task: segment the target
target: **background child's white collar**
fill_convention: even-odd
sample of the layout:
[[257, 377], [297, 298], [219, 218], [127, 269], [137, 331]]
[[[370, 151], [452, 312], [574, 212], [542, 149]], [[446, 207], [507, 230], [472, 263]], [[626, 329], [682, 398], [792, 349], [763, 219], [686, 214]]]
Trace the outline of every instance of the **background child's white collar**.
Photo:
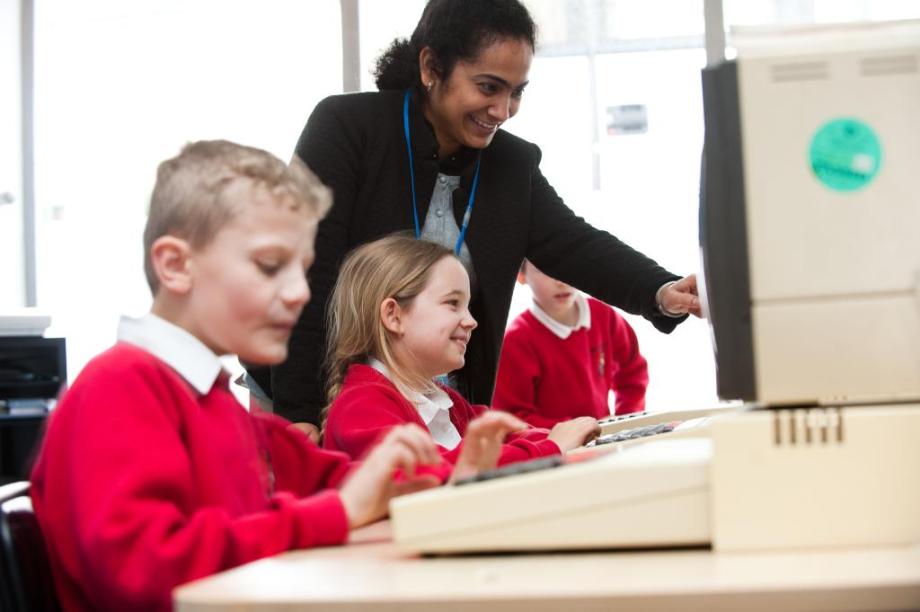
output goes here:
[[575, 325], [571, 327], [555, 320], [548, 314], [534, 301], [533, 301], [529, 309], [535, 318], [557, 336], [561, 339], [567, 339], [571, 333], [583, 327], [590, 330], [591, 322], [590, 311], [587, 299], [581, 292], [576, 292], [574, 302], [578, 309], [579, 315]]

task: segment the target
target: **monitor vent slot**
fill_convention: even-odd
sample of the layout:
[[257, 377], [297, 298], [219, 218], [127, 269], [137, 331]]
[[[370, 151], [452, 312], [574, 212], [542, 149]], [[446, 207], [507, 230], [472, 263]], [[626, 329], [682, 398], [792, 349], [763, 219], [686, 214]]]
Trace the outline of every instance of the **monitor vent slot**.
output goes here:
[[814, 61], [810, 62], [801, 62], [778, 64], [771, 65], [771, 74], [773, 81], [778, 83], [787, 82], [795, 82], [819, 80], [824, 80], [829, 78], [829, 68], [827, 62], [819, 61]]
[[916, 55], [898, 55], [894, 56], [880, 56], [863, 58], [860, 62], [860, 71], [862, 76], [885, 76], [903, 74], [914, 74], [918, 72], [918, 59]]
[[773, 413], [773, 442], [775, 446], [795, 447], [800, 446], [835, 446], [845, 443], [844, 418], [839, 408], [823, 408], [784, 410], [778, 410]]

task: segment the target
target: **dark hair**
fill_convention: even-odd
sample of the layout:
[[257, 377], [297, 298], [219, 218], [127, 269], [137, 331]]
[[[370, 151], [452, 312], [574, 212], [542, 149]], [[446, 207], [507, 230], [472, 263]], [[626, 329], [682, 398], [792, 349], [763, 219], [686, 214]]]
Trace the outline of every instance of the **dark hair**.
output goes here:
[[410, 39], [396, 38], [378, 59], [374, 73], [376, 84], [379, 90], [412, 88], [421, 93], [422, 87], [418, 62], [420, 51], [427, 46], [432, 50], [437, 62], [435, 71], [442, 80], [447, 80], [458, 60], [474, 60], [483, 48], [500, 39], [508, 38], [526, 41], [535, 48], [536, 26], [526, 7], [518, 0], [429, 0]]

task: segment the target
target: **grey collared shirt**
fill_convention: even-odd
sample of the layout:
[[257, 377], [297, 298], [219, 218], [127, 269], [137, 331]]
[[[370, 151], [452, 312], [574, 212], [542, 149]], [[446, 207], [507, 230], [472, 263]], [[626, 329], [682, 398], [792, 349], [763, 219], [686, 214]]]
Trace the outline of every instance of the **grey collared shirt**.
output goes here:
[[[439, 173], [436, 180], [429, 207], [421, 232], [421, 238], [444, 246], [454, 251], [460, 233], [460, 229], [453, 214], [452, 193], [460, 184], [460, 176], [452, 176]], [[459, 258], [470, 277], [471, 291], [475, 284], [475, 273], [470, 253], [465, 242], [461, 246]]]

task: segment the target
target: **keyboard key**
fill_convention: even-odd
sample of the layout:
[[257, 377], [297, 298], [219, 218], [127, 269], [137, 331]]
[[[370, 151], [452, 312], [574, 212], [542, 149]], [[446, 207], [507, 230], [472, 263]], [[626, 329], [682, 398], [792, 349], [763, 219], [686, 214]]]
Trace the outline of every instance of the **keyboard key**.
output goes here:
[[586, 446], [599, 446], [612, 443], [625, 441], [673, 431], [682, 422], [678, 421], [669, 422], [653, 425], [642, 426], [598, 437], [593, 441], [588, 443]]
[[566, 463], [565, 457], [559, 455], [547, 457], [512, 464], [491, 470], [486, 470], [472, 476], [457, 480], [453, 486], [460, 486], [472, 483], [491, 480], [521, 474], [555, 468]]

